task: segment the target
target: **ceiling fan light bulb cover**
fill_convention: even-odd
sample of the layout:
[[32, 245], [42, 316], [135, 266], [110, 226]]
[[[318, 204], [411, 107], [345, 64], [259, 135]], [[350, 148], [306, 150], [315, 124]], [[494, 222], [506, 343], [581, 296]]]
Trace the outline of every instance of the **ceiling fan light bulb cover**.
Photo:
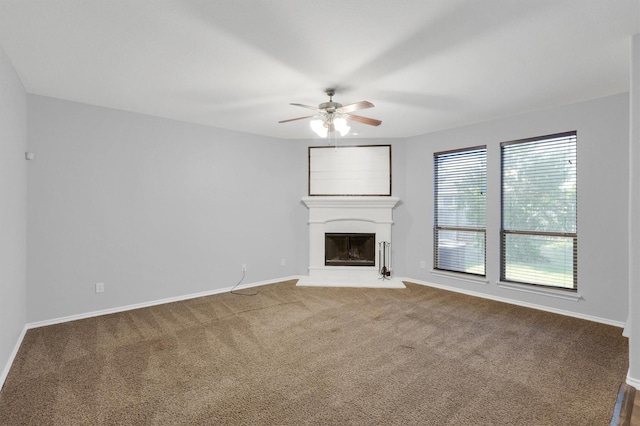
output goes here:
[[341, 136], [345, 136], [350, 130], [350, 126], [347, 125], [347, 122], [345, 118], [341, 117], [336, 117], [333, 121], [335, 128], [341, 135]]
[[315, 119], [310, 121], [310, 126], [313, 131], [319, 136], [323, 138], [326, 138], [328, 131], [327, 127], [326, 127], [324, 122], [320, 119]]

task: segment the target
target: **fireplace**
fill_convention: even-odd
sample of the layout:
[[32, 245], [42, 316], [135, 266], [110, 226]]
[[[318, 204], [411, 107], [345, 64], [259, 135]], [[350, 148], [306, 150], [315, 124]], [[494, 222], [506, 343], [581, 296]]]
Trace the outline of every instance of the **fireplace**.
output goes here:
[[325, 233], [325, 266], [375, 266], [375, 234], [369, 233]]
[[[393, 288], [404, 288], [404, 284], [392, 274], [391, 249], [392, 211], [399, 199], [394, 197], [380, 196], [310, 196], [302, 199], [309, 210], [309, 275], [300, 277], [297, 286], [328, 286], [351, 287]], [[383, 276], [381, 271], [386, 264], [386, 272]], [[383, 251], [379, 249], [384, 242]]]

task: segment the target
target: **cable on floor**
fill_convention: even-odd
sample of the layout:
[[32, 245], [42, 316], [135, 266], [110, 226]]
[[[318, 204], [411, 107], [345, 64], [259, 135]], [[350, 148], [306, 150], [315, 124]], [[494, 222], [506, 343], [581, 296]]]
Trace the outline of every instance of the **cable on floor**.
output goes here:
[[242, 293], [234, 291], [237, 286], [241, 284], [244, 279], [246, 274], [246, 270], [243, 270], [241, 279], [234, 285], [230, 291], [230, 293], [236, 295], [249, 296], [253, 296], [257, 295], [260, 291], [259, 290], [253, 293]]

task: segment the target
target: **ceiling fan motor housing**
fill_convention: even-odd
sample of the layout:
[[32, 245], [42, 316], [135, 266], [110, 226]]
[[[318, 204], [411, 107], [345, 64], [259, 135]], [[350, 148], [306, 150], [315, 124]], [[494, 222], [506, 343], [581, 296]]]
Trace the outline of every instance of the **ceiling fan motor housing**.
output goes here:
[[318, 108], [319, 110], [323, 110], [327, 112], [327, 113], [331, 113], [335, 112], [338, 108], [342, 107], [342, 104], [335, 102], [329, 101], [331, 102], [325, 102], [320, 104]]
[[342, 104], [333, 101], [332, 97], [335, 95], [335, 88], [329, 88], [325, 90], [326, 95], [329, 96], [329, 102], [321, 103], [318, 107], [319, 111], [329, 114], [334, 113], [338, 108], [342, 107]]

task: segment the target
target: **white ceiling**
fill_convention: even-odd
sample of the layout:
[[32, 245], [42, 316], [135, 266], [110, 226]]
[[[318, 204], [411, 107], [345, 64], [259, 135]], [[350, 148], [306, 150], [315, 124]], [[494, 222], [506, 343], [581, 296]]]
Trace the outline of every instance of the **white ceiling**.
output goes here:
[[334, 100], [346, 104], [368, 99], [376, 106], [358, 113], [384, 121], [379, 128], [353, 123], [351, 128], [365, 138], [404, 137], [628, 91], [630, 36], [640, 32], [640, 0], [210, 0], [0, 0], [0, 44], [30, 93], [280, 138], [309, 138], [313, 136], [306, 121], [277, 124], [279, 120], [307, 115], [311, 111], [288, 105], [292, 102], [314, 105], [327, 100], [324, 88], [338, 87]]

